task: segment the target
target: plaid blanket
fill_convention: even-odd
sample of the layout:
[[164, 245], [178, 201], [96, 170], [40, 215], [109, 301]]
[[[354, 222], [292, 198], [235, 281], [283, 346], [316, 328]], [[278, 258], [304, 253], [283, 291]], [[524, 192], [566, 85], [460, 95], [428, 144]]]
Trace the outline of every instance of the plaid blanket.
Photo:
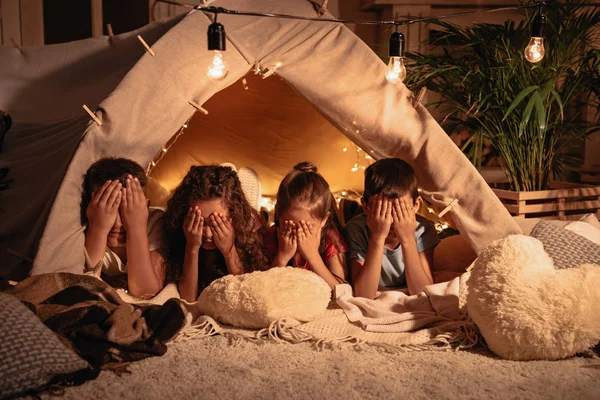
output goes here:
[[94, 277], [68, 273], [53, 273], [31, 276], [5, 292], [15, 296], [32, 310], [63, 342], [91, 365], [96, 370], [109, 363], [135, 361], [152, 356], [165, 354], [167, 347], [165, 343], [171, 339], [185, 326], [187, 312], [178, 299], [170, 299], [162, 305], [153, 305], [149, 304], [135, 305], [124, 302], [115, 290], [104, 282]]

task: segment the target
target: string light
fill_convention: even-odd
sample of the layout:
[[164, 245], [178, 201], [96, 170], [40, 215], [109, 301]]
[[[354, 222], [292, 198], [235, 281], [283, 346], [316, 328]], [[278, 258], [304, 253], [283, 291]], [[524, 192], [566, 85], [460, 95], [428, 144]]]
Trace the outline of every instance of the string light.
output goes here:
[[174, 144], [177, 140], [184, 132], [193, 116], [193, 114], [182, 126], [179, 130], [176, 135], [173, 136], [168, 143], [159, 150], [148, 165], [145, 170], [145, 174], [148, 176], [156, 166], [162, 159], [167, 153], [168, 151]]
[[527, 46], [524, 51], [524, 55], [527, 60], [532, 63], [536, 63], [542, 60], [545, 54], [544, 39], [547, 22], [546, 15], [541, 12], [535, 16], [532, 22], [532, 36]]
[[224, 26], [216, 21], [218, 13], [216, 8], [214, 11], [214, 18], [213, 23], [210, 24], [208, 28], [208, 50], [214, 52], [212, 61], [207, 70], [207, 76], [214, 80], [220, 80], [226, 77], [228, 73], [228, 67], [220, 51], [226, 51], [226, 35]]
[[[387, 81], [393, 84], [402, 83], [406, 77], [407, 71], [404, 63], [405, 49], [405, 36], [401, 33], [396, 31], [390, 36], [389, 45], [389, 57], [390, 57], [385, 77]], [[397, 30], [398, 25], [396, 25]]]

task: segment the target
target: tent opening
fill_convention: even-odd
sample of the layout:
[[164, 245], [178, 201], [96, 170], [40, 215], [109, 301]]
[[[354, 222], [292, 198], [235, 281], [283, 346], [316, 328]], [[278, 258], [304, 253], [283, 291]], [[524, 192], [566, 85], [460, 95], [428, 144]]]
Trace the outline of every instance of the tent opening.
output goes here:
[[371, 156], [354, 144], [281, 78], [274, 76], [264, 79], [250, 72], [245, 78], [246, 85], [240, 80], [213, 96], [202, 106], [209, 112], [207, 116], [198, 111], [192, 118], [183, 132], [165, 154], [155, 157], [156, 166], [151, 167], [151, 178], [147, 193], [152, 206], [164, 207], [169, 196], [183, 178], [192, 165], [231, 163], [237, 168], [250, 167], [259, 174], [263, 197], [275, 196], [280, 182], [296, 163], [306, 161], [314, 163], [330, 185], [332, 192], [351, 191], [362, 191], [363, 186], [364, 168], [374, 161]]

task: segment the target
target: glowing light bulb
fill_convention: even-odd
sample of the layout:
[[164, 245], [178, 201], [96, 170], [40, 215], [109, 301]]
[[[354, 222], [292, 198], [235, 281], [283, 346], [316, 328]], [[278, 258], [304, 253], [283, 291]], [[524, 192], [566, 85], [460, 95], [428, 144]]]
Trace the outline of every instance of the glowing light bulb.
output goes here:
[[167, 153], [167, 149], [164, 147], [163, 146], [162, 151], [165, 153]]
[[543, 37], [532, 37], [529, 42], [528, 46], [524, 49], [524, 55], [527, 60], [532, 63], [536, 63], [540, 61], [544, 58], [545, 52], [544, 41]]
[[347, 152], [347, 148], [345, 146], [343, 149], [343, 152]]
[[226, 77], [228, 73], [228, 67], [224, 60], [222, 55], [220, 51], [215, 50], [211, 65], [207, 68], [207, 76], [214, 80], [220, 80]]
[[402, 82], [406, 77], [407, 72], [404, 64], [403, 57], [390, 57], [386, 74], [386, 80], [392, 84], [396, 84]]
[[527, 60], [532, 63], [536, 63], [542, 60], [545, 54], [544, 39], [547, 22], [547, 17], [542, 11], [532, 19], [531, 26], [531, 38], [527, 46], [524, 51], [524, 55]]

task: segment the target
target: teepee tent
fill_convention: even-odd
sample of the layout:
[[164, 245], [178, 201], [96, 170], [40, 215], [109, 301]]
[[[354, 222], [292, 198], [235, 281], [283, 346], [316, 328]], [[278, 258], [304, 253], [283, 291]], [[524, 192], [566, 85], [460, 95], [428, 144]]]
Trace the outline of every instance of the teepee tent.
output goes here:
[[[183, 18], [149, 26], [136, 33], [25, 50], [23, 55], [15, 49], [2, 49], [0, 72], [0, 108], [12, 113], [16, 122], [0, 158], [1, 164], [12, 168], [13, 186], [0, 196], [0, 207], [4, 209], [0, 230], [3, 276], [7, 276], [6, 249], [15, 248], [22, 254], [33, 256], [42, 231], [31, 274], [59, 271], [82, 272], [84, 235], [80, 221], [81, 179], [92, 162], [107, 155], [132, 158], [144, 166], [197, 110], [190, 103], [208, 106], [210, 98], [229, 86], [235, 84], [258, 64], [263, 71], [279, 65], [275, 74], [307, 101], [333, 126], [374, 158], [401, 157], [415, 168], [424, 196], [438, 211], [451, 206], [449, 213], [475, 250], [480, 250], [491, 241], [520, 230], [480, 175], [422, 106], [413, 107], [411, 92], [402, 85], [391, 85], [384, 79], [385, 65], [361, 40], [340, 23], [219, 15], [219, 21], [226, 27], [228, 75], [219, 82], [206, 78], [206, 68], [213, 56], [207, 51], [206, 32], [213, 16], [200, 12], [192, 12]], [[315, 17], [315, 10], [307, 0], [258, 0], [250, 3], [240, 0], [222, 0], [213, 4], [230, 9], [247, 9], [251, 3], [252, 11]], [[248, 120], [239, 119], [234, 127], [228, 119], [221, 122], [241, 140], [248, 129]], [[80, 113], [83, 102], [93, 109], [100, 125]], [[145, 52], [135, 37], [139, 33], [151, 47], [153, 54]], [[282, 155], [288, 169], [298, 160]], [[206, 128], [199, 134], [207, 136], [217, 134]], [[267, 148], [262, 150], [276, 154], [277, 149]]]

